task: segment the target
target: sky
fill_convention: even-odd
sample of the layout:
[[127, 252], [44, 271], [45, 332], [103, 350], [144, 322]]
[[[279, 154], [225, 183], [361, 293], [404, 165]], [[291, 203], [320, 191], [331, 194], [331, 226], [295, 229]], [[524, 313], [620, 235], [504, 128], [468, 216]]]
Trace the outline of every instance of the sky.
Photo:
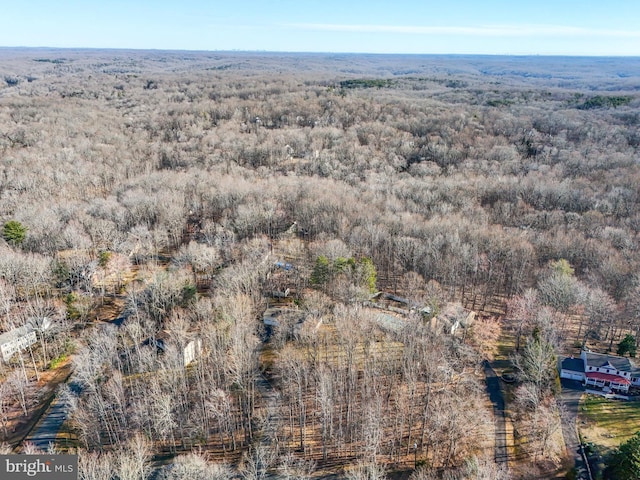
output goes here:
[[6, 0], [0, 10], [0, 46], [198, 50], [242, 50], [255, 51], [453, 54], [640, 56], [640, 1], [636, 0], [330, 0], [15, 0]]

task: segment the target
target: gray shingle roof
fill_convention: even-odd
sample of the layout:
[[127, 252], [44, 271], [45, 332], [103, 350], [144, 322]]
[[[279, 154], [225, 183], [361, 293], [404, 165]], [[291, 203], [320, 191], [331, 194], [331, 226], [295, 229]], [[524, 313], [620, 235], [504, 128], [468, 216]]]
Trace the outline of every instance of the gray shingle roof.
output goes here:
[[625, 372], [637, 372], [638, 370], [636, 366], [630, 362], [629, 358], [611, 355], [601, 354], [590, 352], [586, 352], [587, 365], [595, 367], [602, 367], [609, 364], [618, 371]]

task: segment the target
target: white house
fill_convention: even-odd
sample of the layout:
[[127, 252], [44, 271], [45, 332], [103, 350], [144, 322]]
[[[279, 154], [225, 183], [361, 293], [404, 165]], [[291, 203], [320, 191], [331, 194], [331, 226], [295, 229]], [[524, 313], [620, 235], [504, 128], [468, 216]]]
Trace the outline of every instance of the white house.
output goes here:
[[640, 369], [631, 362], [629, 358], [612, 355], [594, 353], [583, 349], [579, 358], [567, 358], [562, 361], [560, 373], [561, 378], [571, 379], [580, 381], [586, 386], [596, 387], [605, 390], [613, 390], [621, 392], [627, 392], [630, 386], [640, 386]]
[[202, 341], [199, 337], [184, 341], [186, 342], [182, 347], [176, 344], [174, 339], [172, 339], [169, 331], [163, 330], [155, 337], [155, 344], [157, 348], [163, 352], [166, 352], [170, 345], [174, 345], [178, 350], [178, 355], [180, 355], [185, 367], [200, 357], [202, 350]]
[[197, 359], [200, 355], [202, 350], [202, 342], [200, 338], [197, 338], [188, 342], [183, 351], [183, 360], [185, 367]]
[[3, 361], [8, 362], [12, 355], [27, 348], [37, 342], [37, 338], [35, 330], [30, 326], [25, 325], [0, 335], [0, 349]]

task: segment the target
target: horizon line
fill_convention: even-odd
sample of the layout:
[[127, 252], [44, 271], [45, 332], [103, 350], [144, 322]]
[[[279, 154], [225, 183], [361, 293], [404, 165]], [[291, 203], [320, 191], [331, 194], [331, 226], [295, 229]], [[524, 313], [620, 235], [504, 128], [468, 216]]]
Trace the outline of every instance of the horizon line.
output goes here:
[[447, 53], [411, 52], [390, 52], [354, 51], [284, 50], [238, 49], [210, 49], [138, 47], [101, 47], [57, 46], [41, 45], [37, 46], [19, 45], [0, 45], [0, 49], [7, 50], [13, 49], [26, 50], [55, 50], [76, 51], [87, 50], [98, 51], [102, 50], [111, 51], [161, 52], [211, 53], [256, 54], [330, 55], [368, 55], [391, 56], [461, 56], [484, 57], [563, 57], [586, 58], [640, 58], [640, 53], [636, 55], [608, 53], [604, 54], [570, 53], [469, 53], [451, 52]]

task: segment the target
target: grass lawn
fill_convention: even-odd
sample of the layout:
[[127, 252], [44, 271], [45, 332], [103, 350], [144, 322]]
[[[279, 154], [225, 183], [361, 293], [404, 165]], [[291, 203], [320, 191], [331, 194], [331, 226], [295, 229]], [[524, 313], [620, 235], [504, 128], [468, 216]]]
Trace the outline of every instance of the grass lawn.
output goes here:
[[581, 403], [578, 419], [578, 426], [583, 439], [588, 442], [592, 442], [602, 448], [603, 453], [615, 448], [640, 430], [640, 401], [632, 402], [606, 399], [602, 397], [591, 395], [585, 395]]

